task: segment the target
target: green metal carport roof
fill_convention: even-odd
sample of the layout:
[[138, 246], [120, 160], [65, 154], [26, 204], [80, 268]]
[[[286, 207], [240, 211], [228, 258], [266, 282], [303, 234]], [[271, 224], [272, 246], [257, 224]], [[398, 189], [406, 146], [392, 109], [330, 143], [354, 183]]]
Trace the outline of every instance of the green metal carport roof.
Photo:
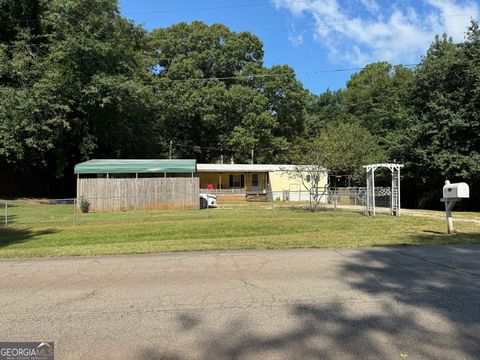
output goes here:
[[94, 174], [135, 173], [196, 173], [196, 160], [188, 159], [177, 159], [173, 160], [159, 159], [94, 159], [75, 165], [74, 172], [76, 174]]

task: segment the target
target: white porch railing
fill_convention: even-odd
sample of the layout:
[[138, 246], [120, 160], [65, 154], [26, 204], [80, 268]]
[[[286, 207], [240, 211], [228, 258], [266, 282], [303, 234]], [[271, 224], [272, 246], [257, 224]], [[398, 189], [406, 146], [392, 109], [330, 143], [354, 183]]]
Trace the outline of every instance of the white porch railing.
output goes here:
[[200, 189], [200, 193], [219, 194], [247, 194], [247, 190], [245, 189]]

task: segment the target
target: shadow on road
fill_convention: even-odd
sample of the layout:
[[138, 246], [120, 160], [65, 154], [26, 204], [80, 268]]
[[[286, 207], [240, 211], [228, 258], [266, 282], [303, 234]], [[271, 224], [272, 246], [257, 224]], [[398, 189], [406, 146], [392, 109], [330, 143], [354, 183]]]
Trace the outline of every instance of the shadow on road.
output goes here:
[[[286, 304], [283, 308], [293, 319], [288, 326], [269, 333], [248, 323], [248, 316], [230, 318], [228, 322], [220, 324], [214, 329], [202, 325], [202, 313], [188, 312], [176, 317], [181, 335], [195, 335], [193, 344], [199, 359], [289, 358], [294, 359], [366, 358], [476, 358], [480, 352], [480, 260], [478, 247], [445, 247], [436, 255], [429, 254], [434, 248], [423, 247], [418, 249], [414, 247], [391, 249], [377, 249], [340, 252], [345, 260], [338, 276], [347, 288], [342, 294], [363, 294], [359, 299], [345, 297], [326, 302], [314, 301], [310, 303]], [[184, 359], [178, 352], [152, 346], [142, 350], [136, 357], [143, 360], [158, 359]]]

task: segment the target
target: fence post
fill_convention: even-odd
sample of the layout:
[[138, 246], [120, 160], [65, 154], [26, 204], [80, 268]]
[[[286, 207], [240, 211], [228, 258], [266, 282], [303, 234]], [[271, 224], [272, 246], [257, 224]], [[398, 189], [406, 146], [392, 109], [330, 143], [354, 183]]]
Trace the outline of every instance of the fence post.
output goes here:
[[[270, 193], [271, 203], [272, 201], [271, 214], [272, 218], [274, 218], [275, 212], [275, 201], [273, 191], [271, 191]], [[268, 192], [267, 193], [268, 195]]]
[[209, 195], [208, 190], [206, 194], [207, 200], [207, 212], [208, 218], [212, 218], [211, 217], [209, 202]]
[[336, 191], [333, 192], [334, 202], [334, 215], [336, 215], [337, 205], [337, 195]]
[[74, 198], [73, 201], [73, 224], [75, 227], [76, 223], [76, 198]]
[[5, 209], [5, 226], [9, 225], [8, 224], [8, 204], [6, 200], [5, 201], [5, 205], [4, 203]]

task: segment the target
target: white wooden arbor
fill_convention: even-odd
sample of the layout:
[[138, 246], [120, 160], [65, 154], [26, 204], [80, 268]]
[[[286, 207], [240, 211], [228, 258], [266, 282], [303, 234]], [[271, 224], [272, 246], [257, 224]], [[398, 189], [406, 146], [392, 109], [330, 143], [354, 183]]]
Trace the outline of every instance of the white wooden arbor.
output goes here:
[[385, 163], [378, 164], [372, 164], [364, 166], [366, 170], [367, 179], [366, 200], [366, 214], [371, 216], [375, 216], [375, 171], [379, 168], [386, 168], [390, 170], [392, 177], [390, 209], [390, 214], [393, 216], [400, 216], [400, 169], [405, 165], [401, 164]]

